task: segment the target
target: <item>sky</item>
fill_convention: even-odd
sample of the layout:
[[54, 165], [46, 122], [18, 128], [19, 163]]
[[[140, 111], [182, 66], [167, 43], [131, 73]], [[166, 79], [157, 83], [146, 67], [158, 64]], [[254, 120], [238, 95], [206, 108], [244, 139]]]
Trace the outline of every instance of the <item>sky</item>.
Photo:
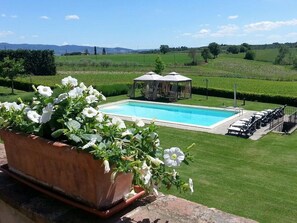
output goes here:
[[267, 44], [275, 42], [297, 42], [297, 0], [291, 0], [158, 0], [0, 0], [0, 42], [15, 43], [67, 45], [71, 44], [104, 47], [123, 47], [133, 49], [156, 49], [165, 44], [171, 47], [178, 47], [182, 46], [193, 47], [207, 46], [210, 42], [216, 42], [220, 44], [240, 44], [245, 42], [251, 44]]

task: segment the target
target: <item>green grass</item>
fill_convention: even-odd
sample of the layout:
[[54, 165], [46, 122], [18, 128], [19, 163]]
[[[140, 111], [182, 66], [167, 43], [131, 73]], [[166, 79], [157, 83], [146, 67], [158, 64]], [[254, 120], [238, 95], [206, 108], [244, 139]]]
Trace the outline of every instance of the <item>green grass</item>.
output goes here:
[[218, 135], [160, 127], [159, 132], [161, 140], [161, 144], [166, 148], [173, 146], [184, 148], [193, 143], [197, 145], [191, 150], [195, 158], [191, 166], [178, 169], [181, 173], [187, 177], [192, 177], [195, 185], [195, 193], [192, 195], [175, 193], [174, 190], [169, 191], [177, 196], [231, 213], [237, 215], [247, 217], [262, 222], [295, 222], [297, 214], [297, 189], [296, 185], [297, 181], [296, 167], [297, 163], [296, 157], [297, 153], [296, 147], [297, 139], [296, 133], [289, 136], [284, 136], [276, 134], [270, 134], [258, 141], [253, 141], [235, 137]]
[[10, 101], [9, 102], [17, 101], [19, 97], [20, 97], [26, 100], [30, 98], [32, 98], [33, 94], [32, 92], [27, 92], [18, 90], [14, 90], [15, 94], [12, 95], [11, 92], [11, 88], [4, 87], [0, 86], [0, 102]]

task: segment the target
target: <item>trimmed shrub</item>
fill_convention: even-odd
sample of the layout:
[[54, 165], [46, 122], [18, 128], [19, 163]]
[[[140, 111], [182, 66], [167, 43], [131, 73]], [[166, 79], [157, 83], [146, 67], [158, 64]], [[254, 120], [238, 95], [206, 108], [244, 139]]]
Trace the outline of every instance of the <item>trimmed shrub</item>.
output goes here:
[[54, 56], [54, 51], [48, 50], [0, 50], [0, 61], [3, 61], [4, 58], [8, 56], [8, 57], [18, 59], [23, 59], [24, 63], [25, 73], [29, 74], [38, 75], [55, 75], [56, 73], [56, 68]]

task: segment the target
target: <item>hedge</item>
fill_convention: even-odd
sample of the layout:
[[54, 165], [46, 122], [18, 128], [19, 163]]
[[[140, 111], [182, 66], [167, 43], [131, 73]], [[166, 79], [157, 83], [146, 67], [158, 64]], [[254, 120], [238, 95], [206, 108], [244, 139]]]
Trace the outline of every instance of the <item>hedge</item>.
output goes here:
[[[256, 101], [269, 103], [284, 104], [290, 105], [292, 106], [296, 106], [297, 102], [297, 97], [284, 96], [280, 95], [271, 95], [261, 94], [246, 92], [237, 92], [236, 95], [238, 99], [242, 100], [244, 99], [250, 101]], [[193, 87], [192, 89], [192, 93], [195, 94], [205, 95], [207, 94], [210, 96], [222, 97], [227, 98], [234, 98], [234, 93], [235, 92], [221, 89], [210, 88], [209, 87], [207, 91], [206, 88], [198, 87]]]
[[54, 51], [48, 50], [0, 50], [0, 61], [3, 61], [4, 58], [7, 57], [18, 59], [24, 59], [24, 63], [25, 73], [29, 74], [38, 75], [55, 75], [56, 73], [56, 68], [54, 55]]

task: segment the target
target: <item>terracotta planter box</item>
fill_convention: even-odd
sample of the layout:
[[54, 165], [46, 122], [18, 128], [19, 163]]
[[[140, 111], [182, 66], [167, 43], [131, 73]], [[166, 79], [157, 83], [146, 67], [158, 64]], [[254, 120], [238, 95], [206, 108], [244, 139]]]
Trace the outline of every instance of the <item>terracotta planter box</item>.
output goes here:
[[101, 160], [94, 160], [91, 154], [76, 150], [68, 145], [62, 143], [50, 141], [36, 136], [0, 130], [0, 135], [4, 143], [7, 156], [9, 170], [48, 186], [86, 204], [99, 210], [103, 210], [112, 206], [121, 201], [124, 195], [130, 192], [132, 183], [132, 174], [118, 174], [113, 185], [111, 182], [111, 175], [112, 171], [104, 175], [104, 168]]

